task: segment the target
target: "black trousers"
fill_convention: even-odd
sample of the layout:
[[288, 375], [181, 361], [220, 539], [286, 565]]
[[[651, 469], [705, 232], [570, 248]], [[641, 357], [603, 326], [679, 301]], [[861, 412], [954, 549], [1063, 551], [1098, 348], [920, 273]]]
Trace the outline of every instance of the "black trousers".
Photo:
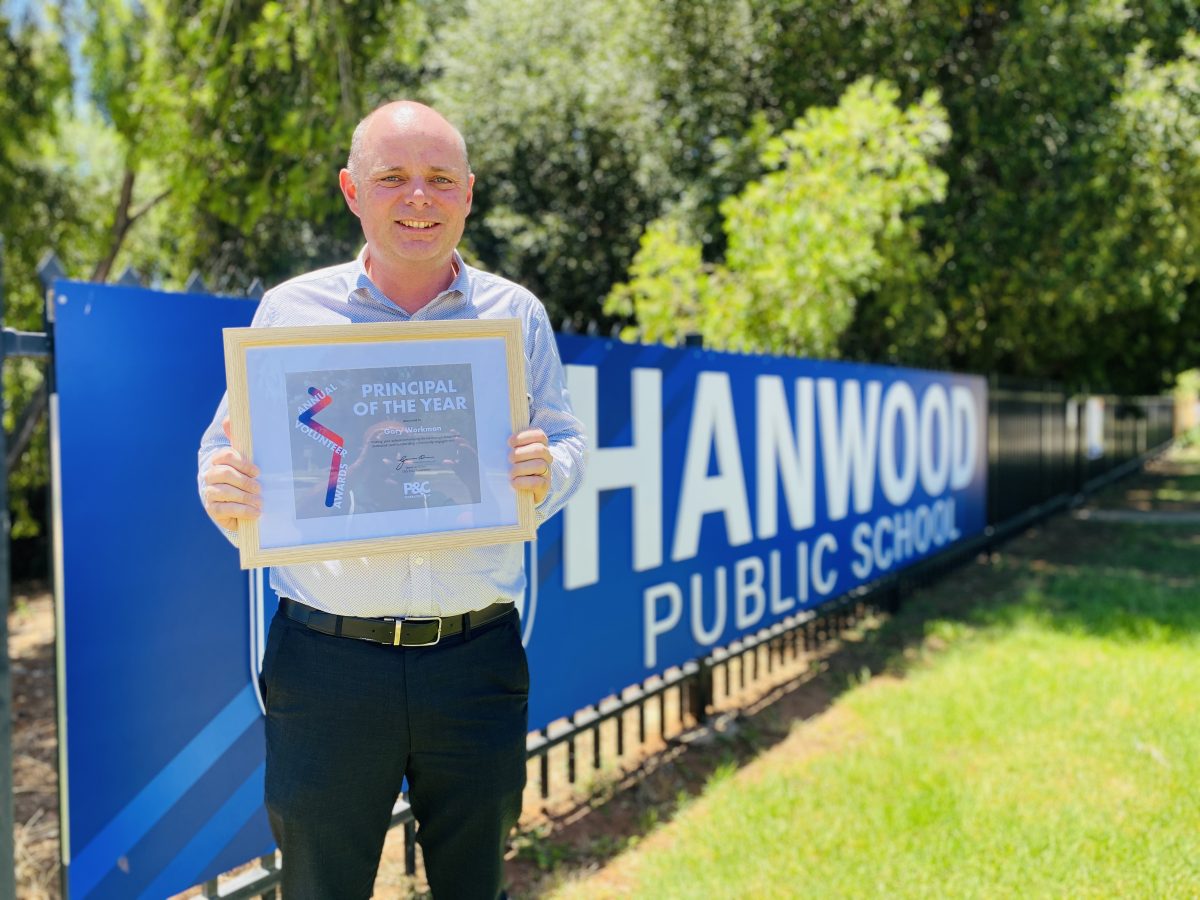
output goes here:
[[315, 632], [279, 614], [273, 619], [265, 652], [262, 682], [266, 704], [266, 803], [273, 834], [283, 853], [283, 895], [286, 900], [337, 900], [370, 897], [393, 806], [406, 776], [432, 896], [449, 900], [494, 900], [502, 892], [502, 859], [507, 837], [519, 815], [524, 785], [529, 675], [516, 612], [428, 648], [395, 648]]

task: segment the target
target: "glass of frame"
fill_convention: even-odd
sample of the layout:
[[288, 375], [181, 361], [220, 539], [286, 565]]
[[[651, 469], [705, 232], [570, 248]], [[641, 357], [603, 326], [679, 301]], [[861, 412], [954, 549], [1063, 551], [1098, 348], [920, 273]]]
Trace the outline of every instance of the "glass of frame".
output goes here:
[[521, 325], [515, 318], [418, 323], [223, 329], [232, 443], [260, 468], [262, 517], [239, 523], [241, 568], [314, 562], [398, 551], [414, 551], [531, 540], [535, 532], [532, 494], [511, 487], [508, 436], [528, 426], [528, 403]]

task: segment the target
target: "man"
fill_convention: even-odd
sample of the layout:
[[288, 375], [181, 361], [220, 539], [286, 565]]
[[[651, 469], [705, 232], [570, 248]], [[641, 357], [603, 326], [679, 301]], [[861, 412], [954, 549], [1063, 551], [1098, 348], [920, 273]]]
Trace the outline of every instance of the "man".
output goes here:
[[[395, 798], [405, 777], [434, 897], [494, 899], [501, 893], [502, 857], [508, 833], [519, 815], [525, 778], [528, 674], [514, 602], [526, 587], [521, 545], [505, 544], [466, 549], [393, 554], [272, 568], [271, 585], [284, 599], [268, 635], [262, 683], [267, 713], [266, 802], [272, 829], [284, 856], [283, 892], [288, 900], [370, 897]], [[432, 108], [400, 101], [376, 109], [356, 128], [340, 185], [350, 210], [360, 219], [367, 245], [355, 261], [299, 276], [266, 293], [252, 323], [258, 327], [516, 317], [522, 323], [531, 402], [529, 427], [509, 438], [512, 487], [532, 494], [539, 522], [558, 511], [582, 479], [585, 447], [580, 425], [570, 410], [555, 342], [545, 310], [533, 295], [514, 284], [466, 265], [456, 250], [471, 204], [474, 181], [461, 135]], [[254, 464], [230, 445], [224, 398], [200, 445], [199, 485], [206, 512], [235, 544], [239, 521], [260, 515], [260, 489]], [[395, 618], [441, 616], [441, 639], [432, 646], [391, 646]]]

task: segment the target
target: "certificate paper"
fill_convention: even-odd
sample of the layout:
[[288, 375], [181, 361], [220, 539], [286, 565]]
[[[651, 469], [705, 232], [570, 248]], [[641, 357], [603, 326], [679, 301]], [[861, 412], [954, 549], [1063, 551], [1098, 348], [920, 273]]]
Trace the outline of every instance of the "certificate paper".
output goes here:
[[528, 407], [520, 326], [516, 320], [475, 321], [292, 328], [225, 329], [226, 359], [233, 443], [261, 469], [263, 511], [259, 520], [242, 522], [239, 544], [243, 567], [335, 559], [401, 550], [432, 549], [531, 539], [534, 532], [531, 495], [514, 490], [509, 482], [508, 437], [528, 425]]

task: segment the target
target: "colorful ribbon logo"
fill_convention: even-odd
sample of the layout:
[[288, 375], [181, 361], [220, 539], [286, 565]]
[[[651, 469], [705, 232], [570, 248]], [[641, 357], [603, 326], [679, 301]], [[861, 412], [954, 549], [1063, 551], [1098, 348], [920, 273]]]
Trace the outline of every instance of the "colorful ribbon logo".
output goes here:
[[314, 416], [332, 403], [332, 395], [323, 392], [316, 387], [309, 387], [308, 392], [311, 396], [318, 398], [317, 402], [299, 414], [298, 418], [300, 423], [325, 437], [338, 448], [333, 451], [325, 503], [326, 507], [332, 507], [334, 504], [339, 471], [342, 464], [344, 441], [341, 436], [315, 420]]

